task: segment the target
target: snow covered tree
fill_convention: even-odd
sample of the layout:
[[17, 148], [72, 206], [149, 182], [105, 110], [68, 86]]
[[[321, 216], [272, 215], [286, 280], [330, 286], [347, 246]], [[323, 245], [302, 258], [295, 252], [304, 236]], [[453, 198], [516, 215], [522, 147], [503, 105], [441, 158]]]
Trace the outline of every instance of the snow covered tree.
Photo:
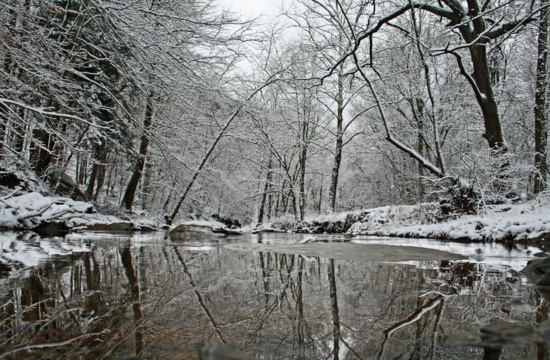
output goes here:
[[548, 131], [547, 112], [548, 62], [548, 35], [550, 20], [550, 9], [549, 11], [550, 2], [546, 0], [542, 0], [538, 34], [538, 51], [536, 81], [535, 108], [534, 107], [535, 117], [535, 163], [534, 186], [534, 192], [539, 193], [545, 190], [547, 186], [547, 174], [548, 170], [547, 161], [547, 135]]
[[[215, 125], [216, 119], [211, 116], [210, 109], [216, 106], [223, 111], [230, 111], [232, 99], [227, 82], [234, 61], [238, 58], [248, 23], [239, 21], [217, 10], [210, 1], [190, 0], [175, 4], [167, 1], [136, 1], [121, 8], [117, 3], [92, 0], [64, 1], [12, 1], [0, 9], [0, 20], [3, 25], [0, 41], [2, 66], [0, 85], [0, 128], [2, 155], [28, 162], [41, 176], [60, 175], [75, 168], [79, 183], [85, 186], [88, 198], [97, 200], [105, 186], [113, 196], [115, 190], [125, 193], [120, 202], [122, 208], [131, 209], [135, 198], [139, 195], [139, 185], [151, 143], [157, 158], [163, 159], [162, 166], [183, 168], [169, 182], [185, 180], [185, 167], [193, 164], [195, 154], [173, 151], [169, 140], [176, 133], [185, 134], [183, 143], [194, 142], [199, 149], [205, 141], [196, 135]], [[132, 168], [132, 176], [126, 176], [126, 167]]]
[[[175, 148], [171, 146], [175, 135], [183, 143], [196, 145], [198, 150], [204, 147], [205, 139], [198, 138], [195, 132], [204, 133], [216, 126], [216, 114], [212, 109], [231, 112], [234, 107], [226, 85], [234, 62], [240, 55], [239, 48], [249, 25], [216, 10], [211, 1], [194, 0], [177, 3], [161, 1], [150, 4], [146, 1], [139, 1], [121, 9], [113, 5], [111, 10], [117, 18], [125, 20], [116, 24], [120, 31], [135, 48], [135, 65], [140, 70], [135, 76], [140, 82], [140, 98], [147, 102], [143, 123], [136, 126], [137, 132], [141, 134], [139, 154], [133, 156], [133, 171], [126, 187], [126, 193], [119, 206], [130, 211], [140, 181], [149, 141], [164, 158], [165, 166], [169, 166], [178, 179], [176, 183], [188, 181], [193, 175], [183, 171], [203, 155], [193, 153], [185, 154], [184, 147]], [[155, 117], [154, 126], [148, 116], [154, 113]], [[155, 94], [154, 99], [148, 95], [152, 90]]]
[[[487, 54], [492, 45], [516, 32], [534, 19], [538, 10], [532, 11], [529, 2], [509, 3], [487, 3], [481, 4], [474, 0], [463, 3], [451, 0], [438, 3], [429, 1], [411, 1], [398, 4], [383, 2], [374, 3], [360, 2], [350, 9], [343, 12], [345, 18], [339, 22], [341, 28], [345, 30], [351, 46], [350, 50], [329, 68], [326, 77], [338, 71], [339, 66], [350, 59], [354, 59], [356, 70], [368, 76], [376, 77], [376, 69], [381, 66], [376, 49], [384, 42], [377, 40], [376, 36], [388, 36], [387, 28], [394, 26], [410, 34], [409, 30], [400, 28], [399, 21], [406, 13], [428, 14], [425, 20], [437, 27], [447, 42], [427, 49], [420, 48], [425, 60], [428, 53], [432, 56], [450, 55], [455, 61], [455, 67], [464, 77], [472, 89], [483, 120], [485, 138], [495, 160], [500, 163], [496, 188], [505, 190], [506, 171], [510, 164], [505, 155], [508, 150], [506, 145], [499, 112], [491, 81], [491, 69]], [[311, 8], [321, 9], [327, 22], [338, 18], [336, 10], [340, 11], [342, 6], [340, 1], [313, 1]], [[387, 139], [421, 163], [426, 164], [426, 159], [391, 136]], [[442, 175], [441, 169], [434, 167], [427, 167], [430, 171], [438, 176]], [[418, 25], [412, 28], [417, 31]], [[367, 70], [373, 74], [367, 75]]]
[[[357, 11], [356, 17], [360, 17], [366, 7], [355, 8], [355, 3], [348, 1], [342, 1], [328, 4], [333, 15], [327, 19], [324, 7], [311, 6], [307, 1], [300, 1], [292, 14], [286, 14], [291, 20], [299, 28], [304, 39], [304, 47], [307, 51], [315, 53], [315, 73], [311, 74], [312, 79], [322, 75], [323, 69], [330, 68], [334, 64], [351, 49], [352, 44], [347, 36], [347, 30], [341, 26], [345, 23], [346, 11]], [[343, 62], [337, 66], [332, 77], [325, 80], [319, 90], [321, 104], [334, 117], [329, 127], [334, 137], [334, 144], [332, 152], [333, 159], [328, 196], [328, 211], [333, 212], [335, 211], [343, 149], [356, 135], [361, 134], [361, 130], [349, 135], [354, 123], [364, 112], [357, 112], [351, 117], [350, 112], [353, 99], [364, 86], [359, 86], [353, 81], [354, 77], [347, 70]], [[347, 23], [348, 26], [356, 28], [358, 24]]]
[[[69, 153], [83, 150], [87, 145], [95, 155], [91, 157], [99, 160], [102, 147], [110, 138], [118, 143], [125, 140], [125, 125], [115, 113], [120, 104], [118, 97], [123, 87], [121, 69], [121, 62], [127, 50], [123, 44], [111, 42], [104, 31], [109, 25], [93, 2], [79, 1], [22, 2], [13, 0], [7, 8], [15, 27], [3, 27], [7, 33], [3, 34], [1, 43], [4, 65], [0, 93], [4, 117], [7, 124], [17, 124], [17, 131], [11, 126], [4, 125], [10, 132], [4, 136], [5, 143], [21, 143], [24, 138], [25, 150], [18, 145], [12, 151], [20, 154], [20, 158], [28, 160], [37, 173], [44, 175], [53, 167], [58, 168], [55, 172], [63, 171], [65, 159], [73, 157]], [[89, 184], [90, 189], [96, 184]]]

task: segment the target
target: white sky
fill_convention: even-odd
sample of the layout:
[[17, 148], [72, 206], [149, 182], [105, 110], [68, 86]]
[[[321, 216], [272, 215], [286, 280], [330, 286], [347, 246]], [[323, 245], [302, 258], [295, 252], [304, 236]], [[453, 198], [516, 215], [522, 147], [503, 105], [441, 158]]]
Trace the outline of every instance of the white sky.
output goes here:
[[280, 5], [283, 0], [218, 0], [219, 5], [226, 9], [236, 13], [240, 15], [245, 18], [257, 17], [261, 15], [272, 16], [276, 15], [279, 11]]

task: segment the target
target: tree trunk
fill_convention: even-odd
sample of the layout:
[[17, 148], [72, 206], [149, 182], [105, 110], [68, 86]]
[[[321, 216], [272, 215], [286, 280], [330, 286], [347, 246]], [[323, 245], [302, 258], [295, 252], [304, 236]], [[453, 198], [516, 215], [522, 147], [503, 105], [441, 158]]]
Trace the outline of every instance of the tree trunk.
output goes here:
[[271, 175], [272, 159], [270, 155], [268, 165], [266, 179], [263, 190], [261, 203], [259, 211], [257, 224], [259, 225], [263, 223], [265, 211], [266, 202], [269, 185], [271, 181]]
[[52, 136], [47, 131], [40, 129], [35, 129], [33, 132], [34, 146], [31, 147], [30, 156], [30, 160], [36, 173], [40, 175], [43, 175], [50, 164], [52, 160], [52, 152], [55, 142]]
[[5, 106], [2, 104], [0, 104], [0, 161], [3, 157], [3, 150], [4, 144], [7, 139], [6, 135], [7, 129], [7, 125], [8, 121], [7, 112]]
[[[299, 220], [303, 222], [305, 215], [306, 200], [305, 181], [305, 163], [304, 161], [304, 166], [301, 170], [300, 174], [299, 193]], [[295, 211], [296, 214], [296, 208], [294, 211]]]
[[14, 111], [16, 115], [12, 122], [11, 121], [12, 125], [10, 131], [12, 136], [11, 145], [12, 149], [17, 153], [22, 153], [24, 148], [24, 137], [26, 125], [25, 120], [25, 109], [19, 108]]
[[[168, 213], [168, 206], [169, 206], [174, 194], [174, 191], [176, 187], [176, 185], [175, 181], [174, 181], [171, 186], [167, 197], [163, 204], [162, 210], [163, 208], [163, 213], [166, 214]], [[165, 220], [168, 216], [169, 215], [165, 215]], [[162, 201], [162, 196], [161, 199]]]
[[94, 161], [87, 188], [86, 193], [89, 199], [94, 199], [94, 189], [100, 176], [101, 168], [102, 163], [104, 158], [104, 152], [106, 152], [106, 148], [105, 139], [101, 144], [94, 146]]
[[324, 177], [322, 177], [321, 180], [320, 189], [319, 187], [318, 204], [317, 213], [320, 214], [321, 214], [322, 207], [323, 191], [323, 183]]
[[[306, 202], [305, 179], [306, 171], [308, 147], [308, 141], [307, 137], [309, 132], [309, 127], [308, 120], [304, 119], [304, 122], [302, 123], [300, 147], [301, 147], [299, 158], [299, 200], [299, 220], [304, 221]], [[296, 215], [296, 208], [293, 209]]]
[[475, 93], [476, 99], [482, 112], [485, 130], [483, 137], [487, 140], [492, 155], [498, 166], [496, 177], [496, 188], [501, 191], [507, 192], [509, 186], [505, 183], [507, 176], [506, 172], [509, 168], [509, 161], [505, 156], [508, 151], [506, 146], [498, 110], [498, 105], [495, 98], [491, 82], [491, 73], [489, 63], [487, 56], [488, 39], [478, 39], [486, 30], [485, 21], [480, 13], [479, 5], [476, 0], [467, 0], [470, 19], [472, 19], [471, 22], [463, 24], [459, 28], [461, 35], [467, 43], [474, 43], [469, 49], [473, 70], [471, 76], [467, 74], [459, 60], [459, 64], [462, 74], [466, 77]]
[[336, 142], [333, 165], [331, 178], [331, 182], [329, 190], [329, 211], [334, 213], [336, 205], [336, 199], [341, 161], [343, 144], [343, 112], [344, 108], [343, 89], [343, 82], [342, 75], [339, 73], [336, 103], [337, 101], [337, 113], [336, 119], [337, 123], [336, 134]]
[[78, 184], [82, 185], [86, 184], [87, 180], [87, 162], [85, 158], [79, 153], [77, 155], [77, 180]]
[[470, 47], [470, 52], [474, 71], [472, 76], [480, 93], [475, 95], [482, 111], [485, 129], [483, 136], [487, 141], [491, 149], [495, 155], [505, 154], [508, 151], [506, 147], [496, 100], [493, 91], [490, 80], [490, 74], [486, 51], [486, 44], [481, 44]]
[[93, 193], [96, 182], [96, 180], [98, 172], [98, 167], [96, 163], [94, 162], [92, 166], [92, 170], [90, 176], [86, 191], [86, 194], [89, 199], [93, 199]]
[[289, 188], [288, 198], [290, 198], [292, 207], [292, 209], [295, 219], [300, 219], [298, 211], [298, 201], [295, 194], [294, 188], [291, 183], [290, 186], [290, 190]]
[[103, 186], [105, 181], [107, 164], [106, 166], [107, 158], [107, 151], [106, 147], [104, 147], [100, 155], [100, 160], [99, 164], [97, 168], [96, 183], [96, 188], [93, 200], [96, 201]]
[[[424, 103], [421, 98], [415, 98], [414, 101], [411, 98], [411, 106], [417, 125], [418, 129], [417, 138], [417, 152], [423, 157], [425, 156], [424, 151]], [[425, 170], [423, 166], [419, 163], [417, 164], [418, 178], [418, 201], [422, 201], [424, 194], [423, 178], [425, 175]]]
[[143, 132], [140, 145], [138, 158], [135, 164], [134, 170], [126, 188], [126, 189], [120, 204], [120, 208], [131, 212], [139, 182], [141, 178], [144, 167], [148, 149], [149, 141], [147, 133], [152, 124], [153, 112], [153, 94], [151, 94], [147, 97], [145, 118], [143, 124]]
[[272, 214], [273, 197], [272, 196], [272, 176], [271, 172], [269, 173], [270, 177], [268, 184], [267, 191], [268, 195], [267, 200], [267, 218], [268, 222], [271, 218]]
[[534, 185], [534, 193], [536, 194], [545, 190], [547, 181], [547, 126], [546, 109], [547, 95], [548, 73], [548, 34], [550, 10], [548, 9], [549, 0], [541, 0], [541, 10], [539, 26], [537, 67], [536, 80], [535, 105], [534, 111], [535, 115], [535, 164]]
[[153, 163], [150, 156], [148, 156], [145, 162], [144, 171], [142, 175], [143, 177], [141, 191], [142, 205], [142, 209], [144, 210], [150, 207], [150, 202], [152, 202], [151, 189], [151, 181], [152, 175]]
[[[280, 213], [285, 214], [287, 210], [288, 205], [288, 198], [286, 192], [286, 185], [287, 181], [285, 180], [284, 180], [282, 185], [278, 203], [277, 209], [281, 209], [277, 211], [277, 217]], [[279, 204], [280, 202], [280, 206], [279, 208]]]
[[283, 181], [280, 192], [279, 193], [277, 196], [275, 206], [274, 213], [275, 211], [275, 217], [278, 217], [280, 214], [280, 209], [282, 205], [282, 196], [284, 189], [284, 183], [285, 185], [284, 179]]

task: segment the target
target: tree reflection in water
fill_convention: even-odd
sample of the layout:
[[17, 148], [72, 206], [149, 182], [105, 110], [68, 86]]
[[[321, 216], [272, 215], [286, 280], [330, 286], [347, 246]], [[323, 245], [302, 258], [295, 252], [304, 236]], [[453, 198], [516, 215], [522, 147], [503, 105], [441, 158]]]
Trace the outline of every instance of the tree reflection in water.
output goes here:
[[543, 359], [548, 357], [546, 346], [541, 344], [483, 351], [482, 348], [445, 346], [439, 339], [444, 336], [473, 331], [497, 319], [533, 326], [548, 318], [548, 302], [517, 273], [506, 267], [480, 263], [446, 262], [384, 263], [338, 260], [265, 252], [236, 252], [220, 246], [166, 243], [160, 238], [147, 243], [103, 239], [89, 243], [91, 251], [55, 257], [36, 267], [12, 273], [0, 283], [1, 309], [0, 359], [112, 359], [125, 355], [136, 354], [145, 359], [197, 359], [199, 346], [210, 341], [216, 341], [259, 358], [331, 359], [462, 359], [466, 358]]

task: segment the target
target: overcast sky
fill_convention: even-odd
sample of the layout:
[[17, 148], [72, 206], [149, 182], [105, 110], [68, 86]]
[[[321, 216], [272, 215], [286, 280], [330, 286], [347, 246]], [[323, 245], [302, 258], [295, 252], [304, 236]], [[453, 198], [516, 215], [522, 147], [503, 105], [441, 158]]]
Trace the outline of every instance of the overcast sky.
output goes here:
[[219, 4], [226, 9], [230, 10], [236, 13], [241, 15], [246, 18], [254, 17], [262, 15], [272, 15], [277, 14], [282, 0], [218, 0]]

